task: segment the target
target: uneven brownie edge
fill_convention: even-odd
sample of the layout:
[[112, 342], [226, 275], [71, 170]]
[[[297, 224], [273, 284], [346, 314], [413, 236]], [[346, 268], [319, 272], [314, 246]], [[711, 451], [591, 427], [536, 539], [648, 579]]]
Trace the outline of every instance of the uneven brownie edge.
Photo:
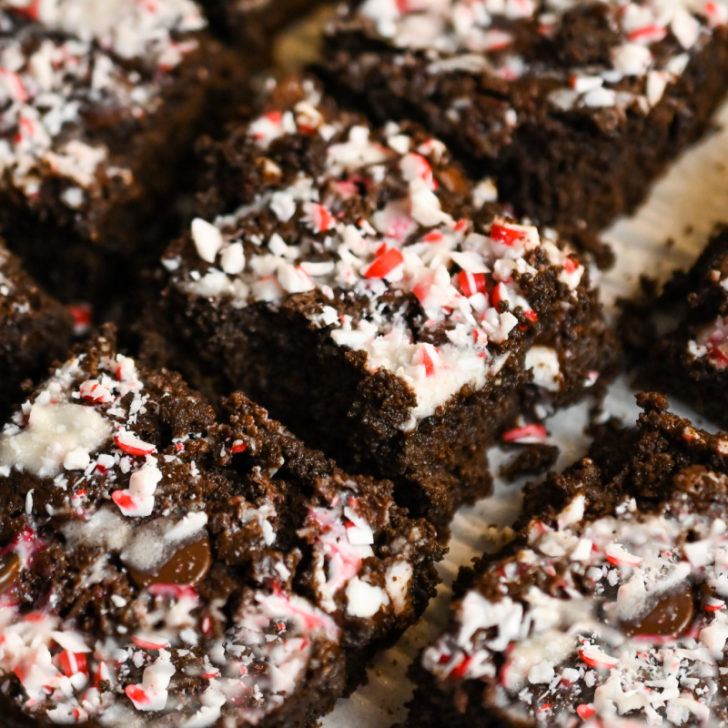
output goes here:
[[716, 232], [689, 272], [677, 274], [650, 310], [652, 318], [670, 316], [678, 318], [678, 322], [661, 335], [647, 353], [641, 376], [655, 380], [670, 393], [686, 401], [724, 427], [728, 427], [728, 343], [728, 229], [722, 228]]
[[51, 362], [65, 353], [70, 343], [72, 325], [70, 316], [62, 305], [44, 293], [22, 268], [18, 259], [6, 249], [4, 242], [0, 239], [0, 373], [0, 416], [4, 419], [12, 405], [21, 399], [20, 384], [27, 379], [34, 379], [45, 374]]
[[208, 186], [189, 234], [172, 244], [162, 260], [169, 277], [158, 325], [195, 381], [219, 388], [241, 387], [304, 438], [354, 469], [394, 479], [404, 503], [443, 526], [457, 505], [488, 492], [490, 484], [484, 450], [518, 415], [539, 416], [582, 395], [613, 362], [614, 349], [585, 266], [555, 234], [503, 217], [490, 182], [470, 183], [442, 144], [415, 125], [369, 126], [362, 115], [340, 109], [311, 78], [290, 78], [270, 90], [263, 115], [235, 129], [225, 141], [209, 147]]
[[645, 394], [637, 398], [644, 410], [635, 429], [602, 429], [588, 457], [561, 474], [551, 475], [544, 484], [528, 486], [516, 538], [498, 555], [486, 557], [459, 577], [449, 627], [414, 663], [411, 676], [417, 686], [407, 725], [460, 727], [484, 724], [496, 726], [602, 725], [606, 728], [630, 725], [720, 725], [727, 719], [728, 706], [721, 669], [727, 632], [725, 570], [725, 517], [728, 506], [728, 434], [708, 434], [669, 412], [663, 395]]
[[[332, 24], [327, 35], [328, 52], [321, 70], [338, 91], [380, 119], [413, 118], [444, 138], [477, 173], [495, 175], [503, 199], [512, 203], [519, 213], [543, 223], [571, 223], [581, 219], [599, 229], [621, 214], [633, 211], [645, 198], [651, 182], [678, 153], [707, 130], [711, 114], [725, 94], [728, 65], [728, 32], [724, 5], [714, 3], [715, 17], [707, 17], [699, 7], [680, 6], [675, 16], [660, 11], [661, 4], [649, 2], [566, 4], [543, 2], [509, 3], [445, 3], [452, 11], [440, 40], [428, 46], [427, 29], [443, 10], [400, 4], [367, 0]], [[374, 17], [382, 26], [422, 18], [420, 35], [415, 29], [399, 46], [378, 31]], [[449, 47], [459, 37], [451, 28], [461, 19], [464, 36], [469, 12], [473, 49]], [[655, 7], [655, 17], [642, 9]], [[673, 57], [681, 60], [672, 71]]]
[[82, 0], [2, 8], [0, 42], [3, 65], [9, 68], [3, 123], [12, 133], [0, 144], [0, 166], [4, 172], [0, 221], [32, 274], [64, 300], [103, 298], [122, 288], [116, 273], [123, 265], [129, 278], [140, 265], [151, 267], [156, 247], [177, 227], [171, 191], [184, 192], [194, 162], [189, 150], [199, 132], [220, 122], [227, 95], [236, 98], [245, 78], [245, 65], [208, 34], [199, 7], [188, 0], [168, 0], [148, 5], [115, 3], [105, 19], [93, 12], [84, 13]]
[[430, 525], [408, 517], [392, 500], [390, 483], [346, 475], [319, 453], [309, 449], [243, 395], [233, 394], [225, 404], [226, 419], [219, 420], [211, 406], [173, 371], [148, 369], [117, 351], [111, 326], [75, 353], [29, 399], [0, 433], [0, 484], [5, 494], [0, 512], [0, 610], [3, 641], [0, 651], [0, 702], [12, 727], [76, 724], [97, 728], [137, 728], [151, 723], [172, 728], [200, 728], [244, 725], [309, 727], [363, 677], [367, 660], [376, 649], [394, 640], [424, 609], [437, 581], [433, 563], [443, 555]]

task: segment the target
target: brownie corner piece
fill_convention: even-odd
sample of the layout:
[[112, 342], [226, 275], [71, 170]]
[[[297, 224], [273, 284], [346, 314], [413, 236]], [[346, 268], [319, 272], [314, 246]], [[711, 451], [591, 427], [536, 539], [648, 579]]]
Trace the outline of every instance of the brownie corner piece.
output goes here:
[[712, 418], [722, 426], [728, 426], [728, 266], [728, 230], [724, 227], [715, 232], [705, 249], [688, 272], [679, 274], [668, 284], [663, 295], [653, 306], [652, 317], [663, 316], [667, 312], [677, 316], [678, 322], [659, 336], [653, 345], [643, 369], [670, 393], [687, 401], [699, 411]]
[[707, 129], [711, 114], [725, 94], [728, 65], [728, 14], [722, 4], [666, 5], [658, 0], [567, 3], [448, 0], [438, 3], [360, 1], [330, 26], [324, 70], [341, 93], [347, 93], [382, 118], [414, 118], [447, 141], [481, 174], [495, 174], [502, 197], [532, 219], [549, 224], [585, 220], [597, 228], [634, 209], [646, 196], [650, 183], [678, 153]]
[[710, 434], [668, 411], [664, 396], [648, 394], [638, 397], [643, 410], [636, 427], [615, 432], [606, 442], [597, 442], [587, 458], [527, 492], [517, 538], [498, 556], [485, 558], [463, 582], [465, 586], [452, 604], [450, 624], [413, 665], [413, 678], [418, 687], [412, 700], [409, 725], [461, 727], [477, 724], [529, 727], [591, 723], [612, 726], [658, 723], [665, 726], [722, 725], [728, 715], [722, 664], [726, 640], [725, 517], [728, 504], [728, 434]]
[[0, 416], [5, 416], [12, 404], [16, 404], [22, 399], [19, 385], [26, 379], [34, 379], [46, 373], [46, 369], [54, 359], [65, 354], [70, 343], [72, 330], [71, 316], [61, 304], [43, 292], [35, 282], [23, 269], [18, 259], [5, 246], [4, 242], [0, 239], [0, 372]]
[[372, 127], [361, 114], [340, 108], [311, 78], [285, 79], [264, 98], [262, 114], [207, 151], [210, 168], [200, 216], [192, 221], [189, 232], [171, 245], [162, 261], [169, 274], [160, 326], [199, 381], [214, 381], [222, 391], [240, 388], [308, 442], [340, 460], [349, 469], [395, 480], [399, 501], [443, 526], [458, 505], [487, 492], [490, 484], [484, 449], [519, 415], [540, 416], [583, 395], [608, 367], [611, 340], [585, 263], [552, 232], [509, 218], [495, 202], [497, 195], [490, 181], [471, 183], [444, 145], [417, 125], [393, 123]]
[[4, 71], [0, 168], [2, 172], [0, 220], [11, 244], [22, 255], [29, 270], [55, 294], [71, 299], [90, 299], [118, 283], [113, 271], [144, 254], [172, 218], [172, 205], [161, 206], [185, 177], [190, 145], [203, 124], [216, 114], [214, 99], [232, 70], [228, 52], [208, 34], [203, 13], [194, 0], [162, 0], [153, 3], [117, 2], [100, 10], [81, 0], [41, 2], [22, 0], [0, 7], [0, 58]]
[[107, 326], [98, 337], [78, 348], [27, 400], [0, 432], [0, 623], [4, 643], [0, 655], [0, 704], [10, 725], [84, 724], [92, 728], [120, 728], [154, 723], [164, 728], [197, 728], [214, 725], [307, 728], [361, 679], [369, 656], [416, 620], [435, 588], [434, 560], [442, 555], [431, 525], [411, 519], [393, 504], [390, 484], [344, 474], [320, 454], [309, 450], [250, 400], [234, 394], [228, 402], [229, 420], [220, 419], [208, 401], [171, 370], [150, 368], [118, 351], [113, 328]]

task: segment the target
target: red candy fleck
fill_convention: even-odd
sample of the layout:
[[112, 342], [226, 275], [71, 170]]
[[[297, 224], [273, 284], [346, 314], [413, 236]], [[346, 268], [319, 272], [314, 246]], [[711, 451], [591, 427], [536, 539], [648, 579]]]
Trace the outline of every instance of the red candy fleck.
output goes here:
[[587, 720], [595, 716], [596, 712], [594, 706], [590, 704], [582, 703], [576, 707], [576, 712], [579, 717], [583, 720]]
[[463, 270], [458, 273], [456, 277], [457, 284], [460, 290], [468, 299], [477, 293], [485, 293], [486, 289], [486, 277], [484, 273], [472, 273]]
[[167, 641], [161, 642], [155, 642], [132, 636], [131, 641], [138, 647], [142, 649], [149, 650], [160, 650], [165, 648], [169, 646], [169, 643]]
[[377, 252], [377, 256], [364, 274], [366, 278], [385, 278], [393, 273], [397, 268], [403, 264], [404, 260], [402, 253], [397, 248], [387, 248], [385, 244], [379, 248]]
[[444, 235], [440, 232], [435, 230], [426, 234], [422, 239], [423, 242], [432, 243], [438, 243], [442, 242]]
[[571, 274], [575, 272], [579, 265], [579, 261], [571, 257], [566, 257], [563, 266], [567, 274]]
[[664, 27], [656, 25], [648, 25], [634, 30], [629, 33], [628, 38], [631, 41], [656, 42], [661, 40], [668, 34]]
[[495, 223], [491, 226], [490, 233], [491, 239], [509, 246], [511, 246], [525, 237], [525, 230], [517, 229], [499, 223]]
[[136, 506], [135, 502], [131, 494], [125, 490], [116, 490], [112, 492], [112, 499], [119, 508], [126, 511], [134, 510]]
[[318, 233], [325, 232], [334, 227], [335, 223], [335, 219], [329, 210], [323, 205], [316, 203], [310, 203], [306, 208], [306, 220], [314, 232]]
[[241, 440], [235, 440], [232, 444], [230, 450], [232, 453], [236, 454], [244, 452], [247, 448], [247, 444]]
[[88, 304], [77, 304], [79, 305], [70, 306], [68, 310], [73, 320], [73, 326], [74, 334], [81, 335], [87, 332], [90, 328], [92, 324], [92, 307]]
[[536, 312], [530, 309], [528, 310], [523, 311], [523, 316], [529, 321], [533, 323], [537, 322], [538, 320], [538, 316]]
[[449, 674], [449, 678], [456, 678], [454, 679], [462, 678], [465, 674], [469, 665], [472, 661], [473, 657], [466, 657], [458, 663], [451, 671]]
[[145, 705], [151, 702], [147, 693], [142, 686], [136, 685], [128, 685], [125, 689], [126, 694], [135, 704]]
[[523, 426], [514, 428], [504, 432], [501, 438], [503, 442], [544, 442], [547, 438], [547, 431], [544, 425], [533, 423]]
[[83, 653], [72, 653], [67, 650], [63, 650], [58, 657], [61, 668], [64, 674], [69, 677], [77, 673], [88, 673], [86, 655]]

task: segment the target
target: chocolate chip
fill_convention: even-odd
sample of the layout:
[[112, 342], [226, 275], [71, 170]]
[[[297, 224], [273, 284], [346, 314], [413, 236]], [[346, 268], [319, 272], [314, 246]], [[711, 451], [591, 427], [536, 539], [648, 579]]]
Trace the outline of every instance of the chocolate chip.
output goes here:
[[151, 572], [138, 570], [132, 567], [128, 567], [131, 578], [139, 586], [143, 588], [156, 584], [197, 585], [207, 574], [211, 566], [211, 550], [208, 538], [206, 536], [198, 541], [184, 545], [171, 556], [158, 570]]
[[679, 636], [692, 624], [695, 611], [692, 589], [688, 586], [684, 586], [680, 591], [672, 592], [662, 595], [649, 612], [636, 622], [630, 623], [623, 623], [621, 627], [625, 634], [629, 636], [638, 635]]
[[14, 552], [0, 557], [0, 593], [4, 592], [14, 584], [18, 577], [21, 565], [20, 559]]

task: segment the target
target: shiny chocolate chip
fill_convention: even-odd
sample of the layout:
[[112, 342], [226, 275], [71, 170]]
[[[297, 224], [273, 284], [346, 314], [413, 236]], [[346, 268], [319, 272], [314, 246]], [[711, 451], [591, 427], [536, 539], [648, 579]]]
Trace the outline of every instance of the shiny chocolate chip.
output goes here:
[[625, 634], [629, 636], [639, 635], [670, 636], [677, 637], [689, 628], [694, 618], [695, 610], [692, 590], [688, 585], [678, 591], [664, 594], [645, 615], [635, 622], [622, 623], [621, 627]]
[[20, 571], [21, 563], [20, 559], [16, 553], [11, 553], [0, 557], [0, 593], [4, 592], [12, 586], [17, 580]]
[[129, 566], [129, 573], [133, 581], [139, 586], [143, 588], [156, 584], [196, 585], [207, 575], [211, 566], [211, 551], [209, 539], [205, 535], [202, 539], [182, 546], [158, 569], [154, 571], [141, 571]]

